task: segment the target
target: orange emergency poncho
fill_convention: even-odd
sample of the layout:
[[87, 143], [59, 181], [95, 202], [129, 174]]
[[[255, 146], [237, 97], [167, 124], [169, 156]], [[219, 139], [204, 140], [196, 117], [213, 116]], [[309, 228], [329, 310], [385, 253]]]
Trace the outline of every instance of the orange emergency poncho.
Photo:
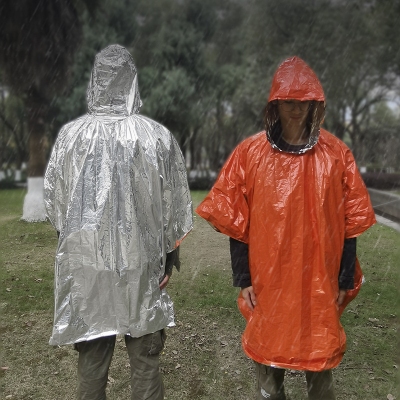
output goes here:
[[[318, 371], [333, 368], [339, 364], [345, 351], [346, 337], [340, 321], [341, 310], [337, 305], [339, 272], [344, 240], [358, 236], [376, 222], [367, 190], [358, 171], [352, 153], [344, 143], [327, 131], [319, 130], [314, 144], [301, 155], [280, 151], [271, 142], [265, 131], [248, 138], [238, 145], [223, 167], [213, 188], [196, 210], [199, 215], [207, 220], [220, 232], [249, 245], [249, 265], [252, 285], [258, 301], [252, 312], [239, 293], [238, 306], [248, 322], [242, 338], [243, 351], [252, 359], [262, 364], [291, 369]], [[278, 69], [274, 77], [269, 100], [288, 99], [324, 101], [324, 95], [318, 79], [309, 66], [296, 56], [285, 61]], [[361, 284], [361, 269], [356, 261], [355, 289], [348, 292], [346, 304], [357, 294]]]

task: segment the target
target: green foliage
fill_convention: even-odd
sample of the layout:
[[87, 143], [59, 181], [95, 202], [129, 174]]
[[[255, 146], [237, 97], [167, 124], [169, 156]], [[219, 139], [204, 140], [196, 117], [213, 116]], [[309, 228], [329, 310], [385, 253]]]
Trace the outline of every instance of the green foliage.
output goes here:
[[383, 170], [387, 168], [391, 168], [393, 173], [395, 171], [400, 171], [400, 132], [398, 128], [400, 125], [400, 115], [397, 114], [384, 103], [379, 103], [372, 108], [368, 123], [364, 129], [363, 141], [360, 145], [362, 153], [370, 166], [377, 165], [379, 170]]
[[144, 114], [151, 115], [155, 119], [162, 122], [175, 132], [178, 139], [184, 133], [180, 131], [185, 129], [190, 123], [192, 110], [189, 105], [194, 99], [195, 89], [185, 69], [179, 67], [163, 72], [159, 79], [157, 79], [158, 73], [152, 67], [143, 69], [144, 80], [142, 81], [146, 90], [146, 83], [153, 85], [150, 89], [150, 93], [143, 108]]
[[387, 0], [368, 2], [357, 0], [346, 1], [320, 0], [305, 1], [301, 0], [87, 0], [83, 3], [76, 1], [72, 2], [78, 11], [81, 45], [75, 44], [64, 53], [69, 68], [65, 72], [70, 77], [68, 89], [52, 99], [49, 129], [53, 140], [62, 124], [86, 112], [86, 91], [95, 54], [109, 44], [119, 43], [131, 51], [138, 68], [140, 93], [143, 101], [142, 113], [166, 125], [178, 139], [185, 154], [190, 153], [191, 169], [209, 168], [217, 170], [237, 143], [247, 136], [263, 128], [262, 111], [267, 99], [272, 76], [279, 63], [288, 56], [299, 55], [315, 70], [323, 85], [327, 101], [326, 128], [341, 138], [347, 138], [359, 163], [395, 164], [380, 151], [370, 152], [372, 137], [379, 138], [379, 147], [388, 148], [400, 139], [395, 135], [387, 135], [387, 124], [382, 124], [374, 110], [376, 106], [387, 100], [390, 93], [398, 94], [396, 82], [400, 73], [400, 27], [398, 20], [400, 13], [400, 2]]

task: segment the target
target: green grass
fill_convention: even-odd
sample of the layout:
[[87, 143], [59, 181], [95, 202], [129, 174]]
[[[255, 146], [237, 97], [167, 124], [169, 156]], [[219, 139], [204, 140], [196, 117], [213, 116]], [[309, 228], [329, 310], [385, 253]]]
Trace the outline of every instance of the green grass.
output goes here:
[[192, 196], [193, 206], [194, 210], [198, 205], [204, 198], [208, 192], [206, 191], [192, 191], [191, 194]]
[[49, 310], [52, 306], [53, 282], [53, 269], [56, 240], [56, 235], [49, 223], [28, 223], [20, 219], [23, 199], [25, 191], [21, 190], [5, 190], [0, 192], [0, 222], [1, 226], [0, 235], [0, 277], [3, 289], [0, 293], [1, 308], [5, 314], [12, 314], [24, 312], [32, 312]]
[[[240, 335], [244, 328], [244, 321], [237, 309], [236, 300], [238, 289], [231, 287], [231, 276], [227, 238], [212, 229], [196, 215], [194, 231], [183, 241], [181, 252], [182, 265], [181, 272], [174, 272], [168, 290], [175, 302], [177, 327], [170, 331], [162, 361], [168, 399], [240, 399], [253, 398], [254, 376], [251, 363], [243, 356], [240, 346]], [[1, 364], [9, 369], [0, 371], [3, 376], [1, 387], [4, 395], [12, 395], [12, 399], [73, 399], [76, 376], [76, 355], [71, 347], [53, 348], [47, 344], [51, 332], [53, 308], [53, 268], [57, 237], [49, 223], [27, 223], [20, 220], [24, 190], [2, 190], [0, 194], [0, 299], [2, 350]], [[386, 399], [389, 393], [400, 399], [396, 383], [400, 364], [397, 337], [399, 299], [400, 233], [381, 225], [375, 225], [358, 239], [358, 254], [366, 281], [359, 295], [346, 309], [342, 318], [348, 340], [348, 349], [342, 363], [334, 372], [338, 400], [369, 400]], [[115, 381], [108, 389], [109, 399], [129, 398], [129, 391], [127, 362], [121, 341], [118, 345], [110, 373]], [[286, 388], [291, 400], [306, 400], [302, 374], [288, 376]], [[207, 192], [192, 192], [195, 208]]]

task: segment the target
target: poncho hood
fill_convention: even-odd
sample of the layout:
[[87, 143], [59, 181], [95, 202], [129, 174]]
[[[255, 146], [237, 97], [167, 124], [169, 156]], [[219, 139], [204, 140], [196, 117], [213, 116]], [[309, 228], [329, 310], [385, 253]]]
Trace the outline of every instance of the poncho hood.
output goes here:
[[[303, 60], [296, 56], [284, 60], [278, 68], [274, 75], [267, 105], [265, 111], [265, 124], [267, 137], [273, 148], [282, 151], [299, 154], [302, 154], [313, 148], [318, 141], [321, 125], [324, 118], [325, 102], [325, 98], [322, 86], [318, 78], [314, 72]], [[280, 129], [278, 107], [276, 103], [277, 100], [288, 100], [290, 99], [312, 102], [307, 119], [307, 127], [309, 134], [309, 138], [306, 144], [299, 146], [292, 146], [291, 150], [283, 149], [279, 143], [281, 134]]]
[[87, 91], [87, 96], [88, 110], [89, 114], [108, 116], [126, 117], [139, 112], [142, 103], [140, 98], [137, 75], [137, 71], [131, 55], [125, 48], [119, 45], [110, 45], [96, 55], [89, 85]]
[[296, 56], [294, 56], [281, 63], [274, 75], [268, 101], [288, 99], [295, 99], [301, 101], [311, 100], [324, 102], [325, 98], [322, 86], [318, 78], [314, 72], [303, 60]]

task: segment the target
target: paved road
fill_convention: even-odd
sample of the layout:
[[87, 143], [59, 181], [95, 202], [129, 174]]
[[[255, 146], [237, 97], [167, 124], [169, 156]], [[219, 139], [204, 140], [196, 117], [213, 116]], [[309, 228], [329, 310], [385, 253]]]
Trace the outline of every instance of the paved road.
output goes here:
[[400, 224], [378, 215], [376, 215], [377, 222], [383, 224], [394, 229], [399, 232], [400, 232]]

